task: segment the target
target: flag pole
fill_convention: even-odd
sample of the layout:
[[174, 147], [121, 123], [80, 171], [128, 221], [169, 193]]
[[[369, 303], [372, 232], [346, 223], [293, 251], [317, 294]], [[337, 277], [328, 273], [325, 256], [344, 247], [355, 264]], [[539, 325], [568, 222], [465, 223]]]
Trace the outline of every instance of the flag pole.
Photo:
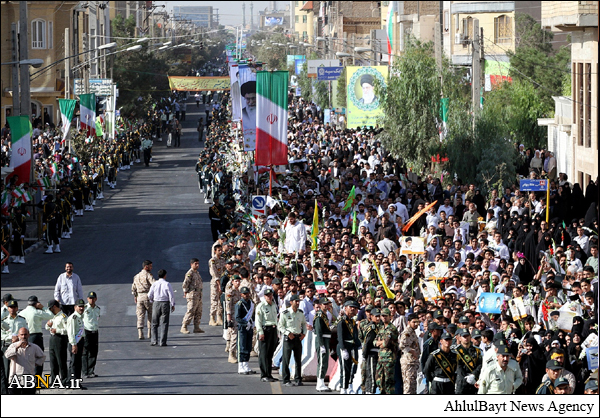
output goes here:
[[273, 167], [271, 166], [269, 166], [269, 178], [270, 176], [269, 185], [269, 196], [272, 197], [272, 190], [273, 172]]

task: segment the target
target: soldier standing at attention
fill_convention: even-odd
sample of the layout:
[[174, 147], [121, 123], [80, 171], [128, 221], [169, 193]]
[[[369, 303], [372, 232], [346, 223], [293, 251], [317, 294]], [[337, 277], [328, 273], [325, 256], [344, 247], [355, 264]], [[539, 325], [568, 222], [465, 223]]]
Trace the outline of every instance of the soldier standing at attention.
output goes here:
[[[430, 322], [428, 325], [428, 329], [431, 335], [432, 336], [423, 342], [423, 351], [422, 349], [420, 364], [421, 362], [421, 370], [424, 370], [427, 361], [431, 353], [439, 348], [440, 337], [443, 331], [443, 327], [435, 322]], [[427, 383], [431, 383], [429, 380]]]
[[237, 323], [235, 320], [235, 314], [234, 309], [236, 304], [241, 298], [241, 294], [239, 289], [241, 280], [239, 275], [235, 274], [228, 285], [226, 291], [226, 308], [225, 306], [227, 321], [227, 332], [229, 335], [229, 355], [228, 362], [233, 364], [237, 363]]
[[148, 293], [152, 284], [156, 281], [151, 273], [152, 269], [152, 262], [149, 260], [145, 260], [142, 266], [142, 270], [134, 277], [132, 287], [132, 293], [134, 297], [134, 303], [136, 303], [136, 312], [137, 320], [138, 338], [143, 341], [144, 337], [143, 330], [144, 326], [144, 321], [147, 313], [148, 338], [151, 337], [152, 304], [148, 301]]
[[69, 376], [67, 365], [67, 351], [68, 345], [67, 326], [67, 316], [62, 312], [59, 301], [54, 300], [50, 300], [47, 305], [49, 309], [54, 315], [52, 319], [47, 322], [45, 328], [50, 331], [51, 335], [49, 345], [49, 356], [51, 371], [51, 379], [54, 383], [56, 377], [59, 376], [61, 381], [65, 386], [68, 382]]
[[[75, 305], [75, 311], [72, 315], [68, 317], [66, 326], [69, 345], [69, 350], [71, 353], [69, 367], [69, 374], [75, 379], [81, 379], [82, 375], [82, 364], [84, 340], [83, 337], [84, 333], [83, 312], [85, 307], [85, 303], [83, 299], [78, 299]], [[82, 386], [79, 388], [85, 390], [86, 388]]]
[[198, 271], [199, 265], [199, 261], [196, 257], [190, 260], [190, 268], [186, 274], [182, 287], [183, 287], [184, 296], [187, 301], [187, 311], [183, 319], [182, 326], [180, 332], [184, 334], [189, 334], [187, 327], [193, 319], [194, 327], [193, 333], [204, 333], [204, 331], [200, 329], [200, 325], [202, 313], [202, 290], [203, 286], [202, 279]]
[[357, 326], [354, 319], [360, 306], [355, 300], [350, 299], [344, 303], [344, 309], [340, 315], [337, 327], [338, 342], [337, 353], [340, 364], [340, 381], [341, 385], [340, 394], [350, 394], [354, 393], [351, 383], [356, 372], [357, 356], [357, 350], [360, 346], [360, 342], [358, 338], [358, 333]]
[[[328, 369], [330, 353], [329, 348], [332, 332], [331, 334], [330, 324], [332, 317], [330, 312], [331, 306], [331, 302], [327, 297], [322, 297], [316, 305], [315, 308], [320, 307], [316, 313], [313, 323], [315, 338], [315, 345], [317, 349], [318, 362], [316, 390], [320, 392], [331, 392], [331, 389], [325, 385], [325, 377]], [[272, 291], [271, 289], [266, 289]]]
[[391, 311], [387, 308], [381, 309], [381, 317], [382, 323], [373, 346], [379, 347], [379, 357], [377, 365], [377, 386], [380, 388], [381, 394], [395, 394], [394, 366], [396, 361], [397, 346], [398, 342], [398, 333], [397, 329], [391, 322]]
[[[290, 299], [290, 307], [281, 312], [278, 324], [278, 329], [284, 337], [282, 360], [283, 376], [283, 381], [285, 386], [302, 386], [301, 365], [302, 367], [302, 342], [307, 332], [307, 326], [306, 319], [303, 312], [299, 309], [300, 299], [299, 295], [293, 295]], [[295, 381], [292, 383], [290, 379], [290, 371], [289, 366], [292, 353], [295, 361]]]
[[2, 359], [4, 367], [5, 379], [8, 379], [9, 365], [9, 361], [4, 355], [5, 352], [12, 343], [18, 341], [18, 330], [23, 327], [27, 328], [27, 323], [26, 319], [18, 315], [18, 302], [15, 300], [10, 300], [6, 305], [8, 309], [2, 316], [1, 330], [2, 346]]
[[466, 327], [459, 332], [460, 344], [454, 348], [457, 355], [457, 369], [456, 394], [463, 395], [473, 395], [477, 393], [477, 388], [474, 386], [478, 379], [481, 372], [483, 356], [481, 350], [473, 345], [471, 341], [471, 335]]
[[91, 378], [99, 376], [95, 372], [95, 367], [97, 359], [99, 343], [99, 336], [98, 332], [99, 328], [100, 307], [96, 305], [97, 297], [96, 292], [88, 292], [87, 302], [83, 313], [84, 333], [84, 343], [83, 360], [82, 364], [83, 368], [83, 373], [86, 378]]
[[[41, 350], [44, 351], [44, 344], [42, 330], [44, 322], [49, 320], [55, 315], [47, 308], [43, 308], [43, 305], [38, 300], [37, 296], [30, 296], [28, 299], [28, 306], [18, 314], [25, 319], [27, 323], [27, 327], [29, 331], [29, 342], [35, 344], [40, 347]], [[41, 366], [36, 364], [35, 373], [37, 375], [42, 376], [43, 372], [43, 364]]]
[[366, 321], [362, 321], [362, 323], [367, 322], [362, 328], [363, 338], [363, 364], [365, 365], [364, 370], [364, 388], [363, 392], [366, 394], [375, 394], [377, 385], [376, 374], [380, 349], [374, 343], [380, 329], [381, 325], [380, 321], [381, 317], [381, 313], [379, 309], [375, 308], [371, 308]]
[[273, 382], [279, 380], [272, 377], [272, 372], [271, 368], [274, 353], [276, 349], [278, 341], [277, 332], [277, 318], [278, 310], [277, 305], [273, 299], [273, 289], [267, 288], [264, 292], [264, 301], [259, 304], [256, 309], [256, 327], [259, 343], [259, 365], [261, 372], [261, 382]]
[[[216, 199], [215, 198], [215, 203], [210, 207], [208, 213], [211, 224], [211, 229], [213, 241], [217, 240], [219, 233], [222, 229], [222, 221], [223, 211], [220, 207]], [[208, 203], [208, 199], [205, 199], [205, 203]]]
[[222, 257], [222, 245], [218, 244], [213, 247], [214, 255], [209, 261], [209, 271], [211, 276], [210, 289], [210, 315], [209, 326], [218, 326], [223, 324], [223, 320], [220, 305], [220, 297], [222, 290], [219, 283], [219, 280], [225, 269], [225, 261]]
[[245, 286], [240, 288], [241, 300], [236, 303], [235, 308], [235, 316], [238, 328], [238, 348], [237, 352], [238, 368], [238, 374], [243, 374], [248, 375], [254, 373], [250, 368], [248, 364], [252, 347], [253, 325], [253, 318], [255, 306], [254, 302], [250, 299], [250, 289]]
[[421, 325], [417, 314], [410, 314], [408, 317], [408, 325], [404, 330], [400, 338], [399, 349], [401, 352], [401, 357], [400, 361], [403, 383], [403, 394], [417, 394], [417, 377], [419, 366], [420, 348], [418, 338], [415, 331]]
[[431, 353], [425, 365], [423, 372], [430, 384], [429, 394], [435, 394], [451, 395], [455, 393], [456, 370], [457, 364], [456, 354], [451, 351], [450, 347], [452, 343], [452, 336], [448, 333], [442, 333], [440, 341], [440, 348]]

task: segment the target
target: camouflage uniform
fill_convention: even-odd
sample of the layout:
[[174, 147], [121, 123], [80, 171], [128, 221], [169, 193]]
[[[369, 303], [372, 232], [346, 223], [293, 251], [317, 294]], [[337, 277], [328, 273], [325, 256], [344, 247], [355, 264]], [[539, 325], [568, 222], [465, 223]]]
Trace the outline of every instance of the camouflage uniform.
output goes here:
[[359, 338], [362, 343], [363, 360], [361, 364], [361, 370], [362, 382], [361, 386], [363, 393], [375, 393], [376, 387], [376, 374], [378, 358], [378, 348], [373, 345], [373, 343], [381, 327], [380, 324], [376, 324], [370, 321], [364, 320], [359, 324]]
[[202, 279], [198, 271], [190, 268], [186, 274], [182, 287], [187, 299], [187, 311], [183, 319], [182, 328], [186, 328], [193, 319], [194, 327], [194, 332], [200, 331], [200, 325], [202, 314]]
[[235, 317], [235, 306], [241, 298], [240, 288], [236, 289], [233, 286], [233, 281], [231, 281], [226, 285], [225, 296], [226, 301], [225, 304], [225, 315], [230, 314], [232, 326], [227, 329], [227, 332], [229, 336], [228, 340], [230, 341], [230, 350], [229, 348], [230, 357], [237, 357], [237, 323]]
[[214, 257], [209, 260], [209, 271], [211, 276], [210, 289], [210, 317], [211, 321], [218, 322], [218, 319], [222, 320], [220, 305], [220, 297], [223, 289], [220, 289], [219, 284], [219, 280], [225, 271], [225, 259]]
[[148, 331], [150, 334], [152, 313], [152, 305], [148, 299], [148, 293], [152, 284], [156, 281], [152, 274], [145, 270], [141, 270], [134, 278], [132, 286], [132, 293], [137, 300], [136, 305], [137, 327], [138, 329], [143, 330], [144, 326], [144, 317], [147, 312], [147, 319]]
[[397, 349], [398, 333], [397, 328], [392, 324], [390, 323], [386, 325], [382, 325], [376, 338], [376, 340], [384, 342], [384, 347], [379, 349], [379, 359], [378, 359], [376, 375], [377, 386], [380, 388], [381, 394], [395, 394], [394, 368]]
[[[417, 394], [417, 376], [419, 368], [419, 359], [421, 352], [419, 345], [418, 338], [414, 329], [407, 325], [400, 338], [399, 349], [402, 352], [400, 361], [403, 381], [403, 394]], [[411, 350], [415, 350], [417, 354], [416, 356], [410, 353]]]

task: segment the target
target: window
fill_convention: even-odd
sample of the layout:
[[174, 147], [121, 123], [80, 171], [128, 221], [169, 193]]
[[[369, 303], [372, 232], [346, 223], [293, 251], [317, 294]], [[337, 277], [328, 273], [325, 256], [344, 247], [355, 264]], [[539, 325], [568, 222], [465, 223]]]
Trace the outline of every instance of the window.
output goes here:
[[295, 18], [295, 23], [299, 23], [299, 15], [296, 15]]
[[307, 31], [303, 31], [302, 38], [304, 42], [305, 40], [305, 43], [308, 39]]
[[31, 26], [32, 49], [41, 49], [45, 48], [45, 40], [46, 22], [40, 19], [36, 19], [31, 22], [32, 28]]
[[307, 15], [303, 15], [302, 17], [303, 23], [307, 23]]
[[53, 47], [53, 22], [51, 21], [49, 22], [48, 23], [48, 49], [52, 49]]
[[576, 90], [576, 100], [578, 111], [575, 119], [577, 126], [577, 138], [579, 146], [583, 146], [584, 130], [584, 91], [583, 68], [583, 63], [577, 63], [577, 68], [576, 77], [577, 81]]
[[463, 39], [466, 40], [472, 39], [473, 31], [473, 19], [470, 17], [466, 17], [468, 18], [463, 19]]
[[512, 32], [511, 21], [510, 16], [502, 15], [494, 19], [494, 43], [510, 43], [512, 38]]
[[591, 148], [592, 144], [591, 129], [591, 104], [592, 106], [591, 97], [591, 82], [592, 78], [591, 69], [592, 68], [590, 63], [585, 63], [585, 101], [584, 105], [585, 135], [585, 148]]

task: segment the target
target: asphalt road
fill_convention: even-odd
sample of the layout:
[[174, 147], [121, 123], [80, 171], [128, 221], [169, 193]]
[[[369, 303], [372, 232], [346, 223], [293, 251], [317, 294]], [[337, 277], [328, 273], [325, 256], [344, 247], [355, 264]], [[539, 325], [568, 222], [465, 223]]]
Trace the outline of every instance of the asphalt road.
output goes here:
[[[131, 169], [118, 172], [116, 189], [105, 188], [105, 199], [97, 202], [94, 212], [84, 212], [84, 216], [75, 218], [73, 238], [61, 240], [61, 254], [43, 254], [43, 247], [26, 257], [26, 265], [10, 264], [10, 275], [2, 275], [2, 294], [10, 292], [19, 300], [21, 309], [25, 307], [28, 296], [35, 295], [44, 303], [52, 298], [57, 277], [64, 271], [65, 261], [74, 262], [74, 271], [81, 277], [84, 293], [95, 291], [98, 295], [97, 305], [101, 306], [99, 355], [96, 370], [99, 377], [83, 381], [88, 391], [70, 391], [48, 390], [41, 393], [93, 394], [316, 394], [313, 382], [306, 382], [304, 387], [285, 388], [279, 383], [262, 383], [257, 375], [246, 376], [237, 374], [237, 364], [228, 364], [221, 327], [208, 327], [210, 296], [208, 264], [212, 239], [206, 205], [200, 195], [194, 166], [201, 147], [196, 129], [200, 112], [192, 98], [188, 103], [180, 148], [167, 148], [166, 141], [153, 143], [153, 161], [147, 169], [143, 164], [134, 164]], [[135, 308], [131, 288], [133, 276], [139, 272], [144, 259], [153, 260], [153, 273], [156, 278], [159, 269], [167, 269], [167, 280], [173, 284], [176, 300], [176, 310], [171, 316], [167, 347], [150, 347], [150, 340], [137, 340]], [[207, 333], [183, 335], [179, 331], [185, 310], [185, 302], [181, 285], [192, 256], [201, 259], [200, 272], [204, 282], [202, 327]], [[257, 358], [251, 358], [250, 366], [258, 371]], [[49, 336], [45, 331], [46, 356]], [[50, 372], [47, 359], [44, 371]]]

